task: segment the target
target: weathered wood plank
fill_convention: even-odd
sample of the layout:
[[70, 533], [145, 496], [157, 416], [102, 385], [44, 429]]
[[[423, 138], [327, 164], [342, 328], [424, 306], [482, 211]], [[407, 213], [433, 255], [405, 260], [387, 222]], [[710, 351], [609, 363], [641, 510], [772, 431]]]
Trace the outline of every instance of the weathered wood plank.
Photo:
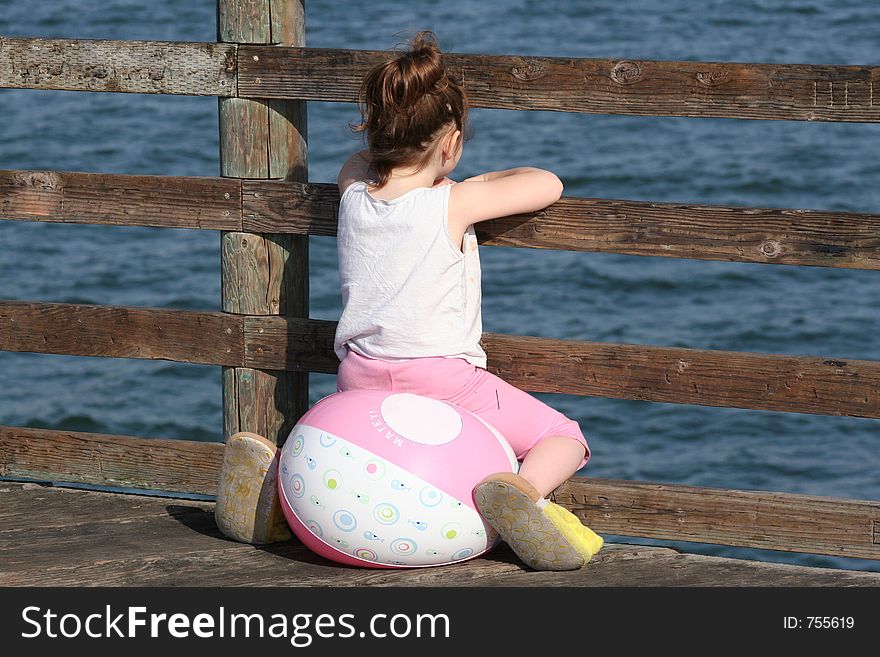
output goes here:
[[[880, 215], [781, 208], [732, 207], [565, 197], [542, 212], [507, 217], [477, 224], [477, 235], [483, 245], [614, 253], [715, 260], [880, 270]], [[0, 219], [55, 222], [172, 227], [243, 232], [234, 248], [248, 250], [244, 270], [230, 269], [227, 287], [243, 286], [260, 257], [272, 262], [279, 275], [296, 288], [305, 277], [301, 260], [282, 257], [307, 235], [335, 236], [339, 196], [335, 185], [265, 180], [234, 180], [229, 178], [121, 175], [50, 171], [9, 171], [0, 171]], [[244, 234], [274, 234], [272, 249], [257, 248], [263, 242], [248, 241]], [[300, 175], [295, 167], [288, 173]], [[242, 298], [231, 292], [230, 299]]]
[[[863, 122], [880, 122], [880, 66], [826, 65], [597, 59], [445, 53], [443, 62], [464, 83], [472, 107], [641, 115]], [[296, 98], [321, 101], [356, 102], [360, 82], [369, 69], [389, 56], [383, 51], [242, 46], [239, 51], [238, 68], [239, 96], [261, 98]]]
[[[248, 0], [247, 2], [225, 3], [221, 2], [218, 6], [217, 15], [217, 23], [218, 41], [223, 41], [226, 34], [230, 37], [235, 36], [237, 41], [254, 44], [258, 43], [271, 44], [271, 32], [267, 23], [261, 20], [263, 16], [268, 16], [270, 11], [270, 0]], [[231, 41], [231, 37], [224, 40]]]
[[[342, 568], [312, 554], [297, 541], [258, 548], [225, 540], [213, 525], [213, 503], [30, 486], [27, 495], [13, 495], [20, 484], [0, 484], [0, 508], [15, 508], [9, 520], [0, 516], [0, 540], [17, 533], [16, 542], [0, 553], [0, 584], [7, 586], [85, 585], [90, 586], [202, 586], [206, 584], [229, 586], [439, 586], [474, 587], [529, 586], [880, 586], [880, 573], [803, 567], [679, 553], [669, 548], [609, 543], [580, 571], [558, 573], [528, 571], [504, 545], [484, 557], [451, 566], [401, 571]], [[81, 505], [90, 508], [106, 507], [89, 527], [43, 526], [39, 518], [23, 526], [21, 520], [30, 508], [43, 507], [46, 516], [63, 516]], [[125, 513], [134, 505], [143, 511], [133, 522], [119, 524], [110, 519]]]
[[172, 440], [21, 427], [0, 426], [0, 476], [16, 478], [154, 490], [215, 495], [222, 457], [223, 444], [183, 440]]
[[[443, 57], [453, 72], [463, 80], [474, 107], [643, 115], [866, 122], [880, 121], [880, 104], [876, 100], [880, 78], [880, 66], [629, 60], [465, 54], [448, 53]], [[360, 81], [368, 69], [386, 56], [386, 52], [242, 44], [238, 57], [235, 43], [94, 40], [5, 37], [0, 38], [0, 87], [197, 95], [269, 99], [287, 99], [356, 102]], [[302, 13], [285, 13], [283, 0], [271, 0], [279, 5], [273, 14], [276, 32], [249, 24], [255, 15], [269, 16], [269, 0], [259, 0], [222, 15], [219, 32], [237, 35], [240, 42], [295, 44], [296, 25], [302, 33]]]
[[168, 513], [167, 509], [155, 503], [155, 496], [148, 499], [138, 495], [126, 495], [110, 504], [104, 495], [84, 495], [75, 497], [75, 504], [65, 504], [63, 513], [59, 513], [54, 497], [58, 492], [72, 489], [54, 488], [45, 484], [8, 482], [0, 481], [0, 498], [3, 502], [0, 512], [0, 543], [3, 543], [3, 534], [32, 531], [36, 528], [64, 528], [99, 523], [123, 523], [145, 518], [160, 517]]
[[0, 170], [0, 219], [48, 222], [126, 225], [222, 230], [241, 230], [241, 193], [239, 181], [215, 177], [154, 176], [53, 171], [32, 171]]
[[0, 87], [41, 89], [217, 96], [230, 96], [236, 93], [236, 48], [234, 44], [217, 43], [127, 40], [129, 41], [14, 37], [0, 37]]
[[[284, 231], [252, 231], [242, 227], [236, 232], [221, 232], [221, 284], [222, 308], [226, 313], [308, 317], [308, 237]], [[308, 180], [306, 103], [301, 100], [220, 98], [218, 104], [220, 127], [220, 159], [222, 175], [236, 178], [275, 179], [304, 182]], [[308, 408], [308, 372], [269, 367], [264, 370], [240, 367], [225, 367], [222, 372], [224, 437], [228, 438], [238, 431], [252, 431], [281, 444], [296, 421]], [[291, 46], [305, 46], [305, 15], [302, 0], [261, 0], [244, 4], [235, 0], [218, 0], [218, 41], [237, 42], [278, 43]]]
[[[166, 506], [172, 510], [161, 515], [136, 517], [124, 521], [83, 523], [79, 525], [47, 528], [35, 525], [24, 531], [12, 532], [0, 532], [0, 558], [4, 570], [47, 568], [73, 561], [82, 564], [94, 563], [108, 557], [108, 545], [112, 545], [116, 554], [136, 554], [143, 558], [156, 558], [170, 553], [185, 554], [205, 548], [205, 532], [215, 537], [219, 535], [213, 516], [201, 511], [194, 513], [183, 510], [174, 500], [166, 500]], [[191, 531], [177, 532], [175, 525], [184, 524]]]
[[[551, 339], [536, 337], [484, 333], [481, 341], [488, 355], [488, 369], [512, 384], [529, 391], [766, 410], [876, 418], [880, 417], [880, 362], [809, 356], [798, 356]], [[331, 321], [247, 317], [245, 324], [245, 361], [255, 367], [271, 364], [335, 374], [339, 363], [332, 349], [336, 323]]]
[[592, 561], [579, 571], [543, 572], [525, 570], [507, 546], [501, 546], [488, 556], [450, 566], [413, 570], [393, 571], [341, 568], [317, 559], [297, 543], [291, 542], [259, 549], [249, 546], [218, 548], [209, 542], [200, 550], [166, 550], [164, 554], [122, 556], [121, 551], [104, 551], [101, 558], [73, 566], [60, 559], [52, 566], [37, 569], [26, 563], [8, 571], [0, 565], [0, 586], [205, 586], [208, 581], [212, 586], [361, 587], [433, 587], [598, 587], [621, 586], [633, 587], [712, 586], [879, 586], [880, 578], [876, 573], [784, 565], [681, 553], [669, 549], [621, 544], [607, 544]]
[[874, 361], [666, 347], [581, 341], [556, 340], [527, 336], [484, 334], [482, 343], [489, 356], [488, 369], [508, 381], [534, 392], [563, 392], [571, 394], [726, 407], [873, 418], [880, 418], [880, 362]]
[[333, 350], [333, 346], [337, 322], [329, 320], [290, 318], [279, 319], [250, 316], [245, 318], [243, 332], [245, 336], [245, 353], [244, 362], [253, 367], [264, 367], [271, 363], [278, 367], [297, 370], [335, 374], [339, 365], [339, 361]]
[[[880, 362], [812, 356], [799, 356], [580, 341], [485, 333], [481, 341], [489, 356], [488, 369], [523, 390], [677, 403], [872, 418], [880, 418]], [[268, 371], [336, 373], [339, 363], [332, 349], [336, 322], [283, 316], [264, 316], [135, 307], [0, 301], [0, 349], [10, 351], [169, 360]]]
[[880, 502], [818, 497], [773, 492], [733, 490], [604, 479], [573, 478], [555, 493], [555, 500], [568, 508], [596, 531], [673, 540], [709, 542], [727, 545], [873, 559], [880, 559], [880, 542], [875, 532], [880, 523]]
[[168, 360], [181, 362], [220, 365], [242, 363], [244, 350], [242, 319], [223, 313], [154, 308], [12, 301], [0, 300], [0, 350], [88, 356]]
[[[880, 502], [758, 491], [731, 490], [680, 485], [574, 477], [555, 492], [554, 497], [596, 531], [602, 533], [863, 558], [880, 559], [880, 542], [875, 531], [880, 524]], [[0, 427], [0, 476], [47, 481], [81, 483], [215, 495], [222, 455], [222, 444], [142, 438], [28, 428]]]
[[[482, 245], [614, 253], [713, 260], [868, 269], [880, 269], [880, 215], [779, 208], [733, 207], [566, 197], [542, 211], [481, 222], [475, 226]], [[303, 185], [277, 182], [245, 181], [242, 189], [243, 225], [251, 231], [296, 231], [302, 234], [336, 236], [339, 196], [337, 185], [312, 183]]]

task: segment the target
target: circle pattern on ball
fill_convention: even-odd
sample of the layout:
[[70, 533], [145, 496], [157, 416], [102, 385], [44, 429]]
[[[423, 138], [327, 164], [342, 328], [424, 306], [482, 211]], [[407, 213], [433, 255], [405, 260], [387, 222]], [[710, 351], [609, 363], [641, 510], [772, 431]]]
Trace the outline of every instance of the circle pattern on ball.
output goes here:
[[357, 520], [351, 512], [343, 509], [336, 512], [333, 517], [333, 521], [337, 528], [343, 531], [349, 532], [354, 530], [357, 525]]
[[452, 540], [458, 537], [461, 533], [461, 526], [457, 523], [447, 523], [442, 527], [441, 531], [441, 535], [444, 539], [448, 540]]
[[384, 525], [391, 525], [397, 522], [400, 518], [400, 514], [397, 508], [393, 505], [389, 503], [380, 503], [375, 507], [373, 515], [378, 522]]
[[294, 497], [299, 498], [303, 496], [305, 491], [305, 486], [304, 481], [302, 476], [298, 474], [293, 474], [290, 479], [290, 488], [292, 493]]
[[331, 490], [336, 490], [342, 484], [342, 477], [338, 470], [332, 469], [325, 472], [323, 479], [324, 485]]
[[443, 495], [439, 490], [431, 486], [427, 486], [422, 488], [419, 494], [419, 501], [426, 507], [435, 507], [441, 503]]
[[384, 463], [380, 460], [372, 460], [364, 465], [364, 473], [367, 478], [374, 481], [378, 481], [384, 477], [386, 470]]
[[354, 551], [354, 555], [359, 558], [369, 561], [376, 561], [378, 557], [376, 553], [372, 550], [365, 548], [359, 548]]
[[409, 538], [397, 538], [390, 545], [391, 550], [396, 554], [403, 556], [409, 556], [415, 553], [418, 550], [416, 542]]

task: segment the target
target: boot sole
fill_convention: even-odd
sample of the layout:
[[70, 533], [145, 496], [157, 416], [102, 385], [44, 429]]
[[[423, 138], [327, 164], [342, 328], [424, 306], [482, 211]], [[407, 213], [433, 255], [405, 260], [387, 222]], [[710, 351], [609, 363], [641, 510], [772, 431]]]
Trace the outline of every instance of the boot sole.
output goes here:
[[215, 507], [215, 520], [223, 535], [240, 542], [259, 545], [289, 540], [292, 536], [281, 509], [277, 491], [278, 463], [278, 451], [276, 446], [265, 438], [254, 433], [238, 432], [229, 438], [225, 446]]
[[585, 563], [584, 558], [572, 546], [556, 526], [545, 515], [530, 496], [508, 481], [491, 480], [480, 483], [474, 490], [474, 501], [483, 518], [491, 525], [524, 563], [535, 570], [563, 571], [580, 569]]

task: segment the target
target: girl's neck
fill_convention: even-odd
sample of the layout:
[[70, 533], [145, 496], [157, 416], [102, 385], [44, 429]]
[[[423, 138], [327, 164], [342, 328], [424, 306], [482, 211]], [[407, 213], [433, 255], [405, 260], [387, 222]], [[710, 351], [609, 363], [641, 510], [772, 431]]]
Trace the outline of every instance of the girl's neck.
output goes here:
[[432, 187], [436, 177], [432, 171], [426, 169], [416, 174], [402, 175], [393, 173], [390, 179], [380, 188], [371, 183], [368, 183], [368, 190], [370, 194], [376, 198], [384, 200], [392, 200], [416, 188], [428, 187]]

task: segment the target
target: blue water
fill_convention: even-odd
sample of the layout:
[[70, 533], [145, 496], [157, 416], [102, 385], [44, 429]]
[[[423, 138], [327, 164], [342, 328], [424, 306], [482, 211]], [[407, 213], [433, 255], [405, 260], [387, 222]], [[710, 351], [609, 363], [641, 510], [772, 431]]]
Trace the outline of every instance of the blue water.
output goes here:
[[[482, 247], [485, 331], [624, 343], [879, 360], [880, 289], [877, 272], [823, 268]], [[563, 179], [566, 195], [689, 203], [880, 212], [880, 125], [573, 114], [474, 109], [474, 132], [456, 173], [460, 179], [487, 170], [529, 165], [552, 169]], [[385, 49], [418, 28], [434, 29], [446, 51], [605, 58], [880, 65], [880, 6], [872, 0], [655, 1], [611, 0], [412, 3], [388, 0], [346, 4], [309, 2], [306, 39], [310, 46]], [[594, 453], [585, 476], [878, 500], [880, 426], [875, 420], [568, 396], [537, 395], [580, 422]], [[217, 102], [215, 98], [1, 89], [0, 94], [0, 168], [211, 176], [219, 175]], [[0, 299], [220, 310], [219, 232], [0, 221]], [[208, 441], [222, 440], [220, 368], [167, 362], [0, 352], [0, 424]], [[54, 0], [48, 3], [0, 0], [0, 36], [215, 41], [215, 2]], [[354, 104], [309, 104], [310, 179], [331, 182], [346, 155], [361, 145], [345, 126], [358, 118]], [[311, 316], [337, 320], [341, 308], [333, 238], [311, 238]], [[880, 570], [878, 562], [609, 536], [613, 540], [671, 546], [690, 552], [811, 565]], [[313, 402], [336, 389], [334, 376], [311, 375]]]

